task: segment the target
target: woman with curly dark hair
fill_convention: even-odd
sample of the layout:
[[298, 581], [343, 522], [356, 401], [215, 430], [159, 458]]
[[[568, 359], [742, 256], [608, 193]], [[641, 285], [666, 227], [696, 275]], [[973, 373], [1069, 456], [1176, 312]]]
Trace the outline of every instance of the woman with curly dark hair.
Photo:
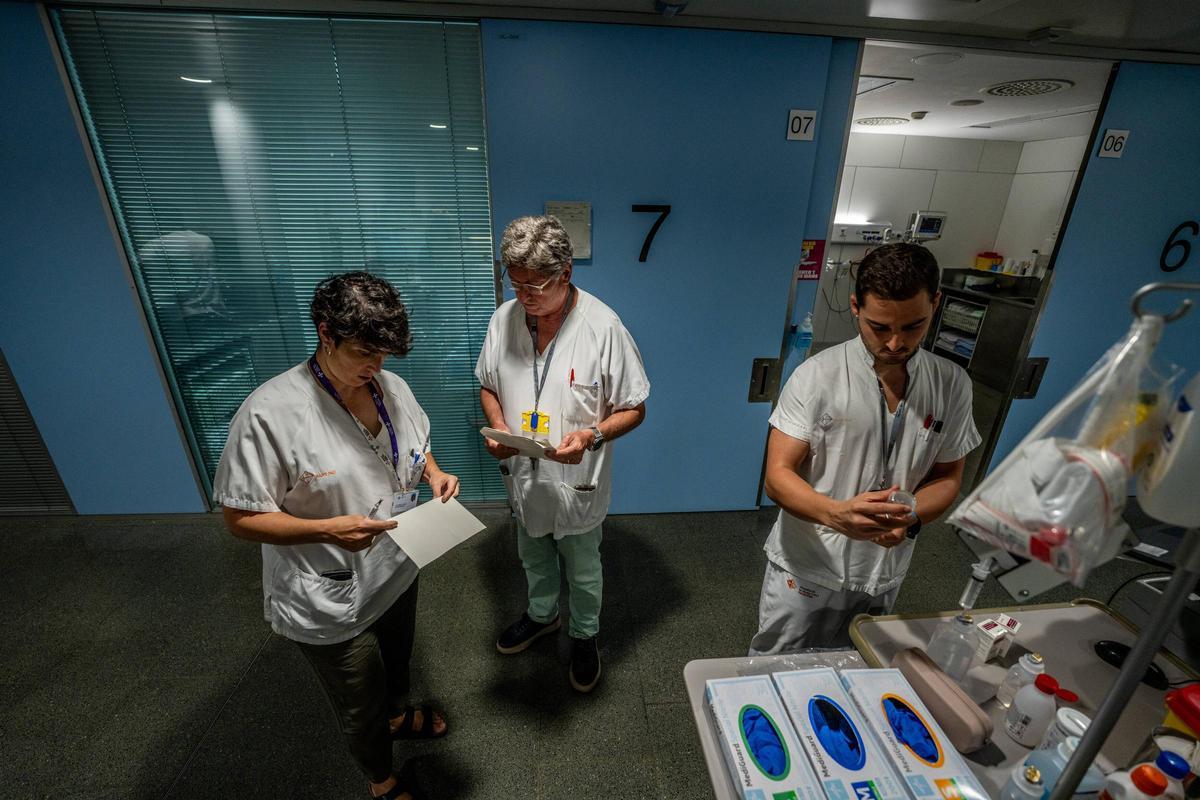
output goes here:
[[320, 679], [351, 753], [369, 781], [371, 796], [406, 800], [416, 794], [393, 773], [393, 738], [438, 738], [447, 732], [445, 720], [428, 706], [406, 705], [417, 599], [417, 568], [384, 532], [397, 524], [389, 518], [416, 506], [418, 482], [427, 482], [441, 503], [458, 494], [458, 478], [439, 469], [430, 448], [429, 421], [403, 379], [381, 368], [386, 355], [404, 356], [412, 346], [407, 311], [392, 284], [363, 271], [330, 277], [316, 288], [310, 311], [320, 341], [315, 355], [253, 391], [235, 415], [215, 480], [215, 498], [223, 507], [225, 522], [235, 536], [262, 544], [264, 613], [275, 632], [296, 642]]

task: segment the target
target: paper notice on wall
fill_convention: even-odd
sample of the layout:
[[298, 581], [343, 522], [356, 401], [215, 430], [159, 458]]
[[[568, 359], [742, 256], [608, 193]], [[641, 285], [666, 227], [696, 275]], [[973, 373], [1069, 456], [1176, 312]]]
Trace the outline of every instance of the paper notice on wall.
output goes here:
[[572, 245], [574, 259], [590, 259], [592, 255], [591, 248], [591, 202], [573, 201], [545, 201], [544, 206], [544, 213], [558, 218], [567, 233]]
[[803, 240], [802, 245], [802, 251], [798, 274], [798, 280], [819, 280], [825, 251], [825, 240]]

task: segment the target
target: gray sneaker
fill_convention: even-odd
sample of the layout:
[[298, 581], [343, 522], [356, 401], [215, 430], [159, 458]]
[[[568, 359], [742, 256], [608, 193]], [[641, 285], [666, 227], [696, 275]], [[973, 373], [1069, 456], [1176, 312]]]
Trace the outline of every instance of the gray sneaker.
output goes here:
[[521, 618], [506, 629], [500, 636], [496, 643], [497, 650], [503, 654], [515, 654], [523, 651], [539, 638], [559, 630], [561, 626], [561, 618], [557, 616], [550, 623], [539, 623], [531, 619], [527, 613], [523, 613]]

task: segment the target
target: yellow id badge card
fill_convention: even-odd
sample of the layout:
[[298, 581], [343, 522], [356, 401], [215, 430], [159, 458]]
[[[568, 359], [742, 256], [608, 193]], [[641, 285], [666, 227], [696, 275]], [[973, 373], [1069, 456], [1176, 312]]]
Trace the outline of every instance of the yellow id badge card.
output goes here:
[[544, 412], [538, 411], [527, 411], [522, 413], [522, 433], [534, 434], [549, 437], [550, 433], [550, 416]]

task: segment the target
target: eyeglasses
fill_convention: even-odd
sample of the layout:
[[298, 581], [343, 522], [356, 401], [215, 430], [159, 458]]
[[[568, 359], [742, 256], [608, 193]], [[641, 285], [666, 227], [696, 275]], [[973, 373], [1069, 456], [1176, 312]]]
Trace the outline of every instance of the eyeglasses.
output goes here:
[[551, 283], [555, 281], [562, 272], [561, 269], [555, 271], [547, 280], [540, 284], [523, 283], [512, 280], [511, 275], [506, 271], [504, 275], [504, 283], [515, 292], [526, 292], [535, 296], [541, 295]]

